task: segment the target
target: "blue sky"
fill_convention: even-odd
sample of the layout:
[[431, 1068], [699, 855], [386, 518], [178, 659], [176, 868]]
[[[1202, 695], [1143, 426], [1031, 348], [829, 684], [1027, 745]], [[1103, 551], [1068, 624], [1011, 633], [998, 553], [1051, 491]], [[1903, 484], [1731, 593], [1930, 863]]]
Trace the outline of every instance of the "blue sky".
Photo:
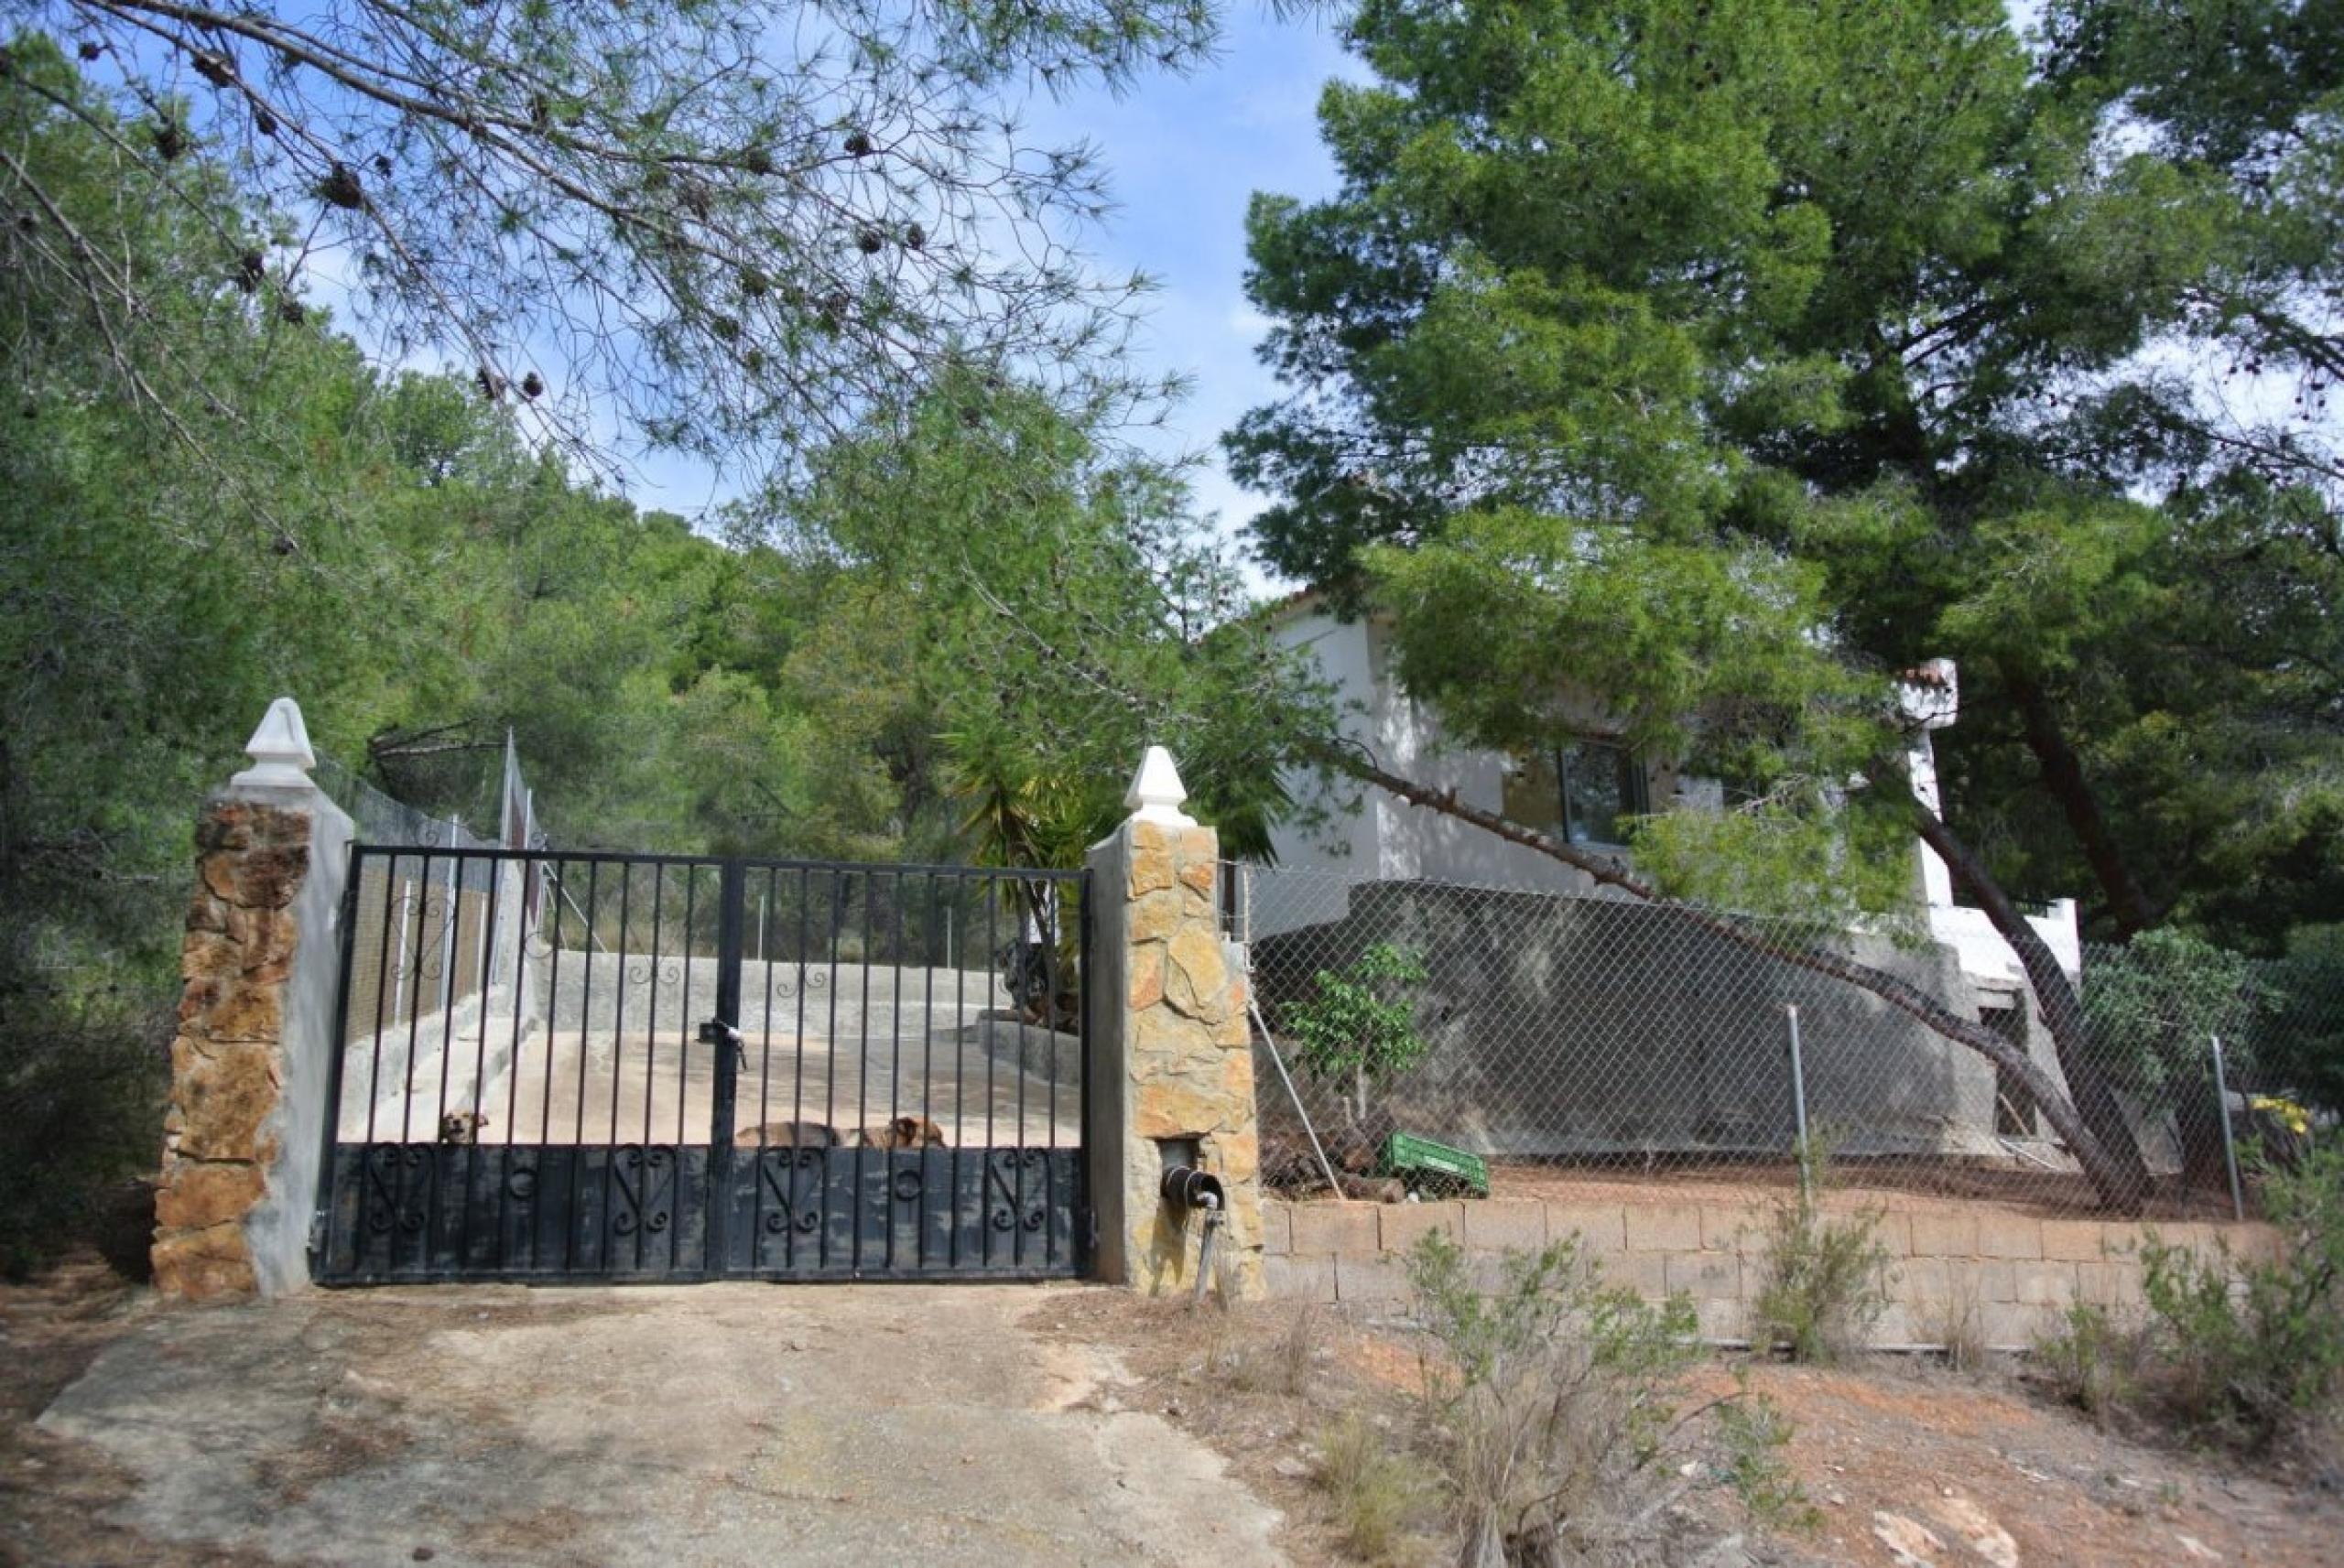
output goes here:
[[[1220, 61], [1185, 78], [1155, 78], [1120, 97], [1099, 90], [1028, 110], [1036, 139], [1047, 144], [1086, 138], [1097, 146], [1112, 178], [1118, 209], [1089, 247], [1110, 274], [1137, 268], [1159, 280], [1137, 348], [1153, 368], [1186, 373], [1193, 388], [1161, 434], [1145, 432], [1141, 439], [1165, 455], [1208, 449], [1246, 410], [1275, 395], [1275, 384], [1253, 353], [1267, 323], [1247, 304], [1243, 289], [1245, 208], [1257, 189], [1312, 198], [1331, 191], [1336, 175], [1317, 130], [1316, 108], [1322, 84], [1338, 75], [1364, 78], [1363, 67], [1341, 51], [1333, 25], [1323, 14], [1277, 21], [1255, 0], [1240, 0]], [[1264, 504], [1225, 476], [1216, 453], [1197, 483], [1199, 504], [1233, 530]]]
[[[1277, 21], [1258, 0], [1240, 0], [1229, 16], [1221, 59], [1184, 77], [1158, 74], [1119, 95], [1095, 87], [1057, 101], [1037, 97], [1022, 110], [1028, 142], [1038, 146], [1091, 143], [1110, 173], [1116, 209], [1104, 224], [1078, 238], [1103, 276], [1143, 271], [1158, 281], [1134, 349], [1151, 370], [1184, 373], [1193, 390], [1162, 429], [1134, 432], [1138, 443], [1166, 457], [1211, 450], [1219, 435], [1276, 389], [1253, 353], [1266, 324], [1248, 306], [1243, 292], [1244, 208], [1255, 189], [1310, 197], [1331, 191], [1335, 173], [1317, 133], [1315, 110], [1321, 85], [1337, 74], [1363, 78], [1363, 68], [1341, 52], [1332, 23], [1321, 16]], [[669, 458], [643, 458], [629, 492], [639, 504], [696, 515], [730, 494], [730, 487], [692, 465]], [[1265, 503], [1228, 480], [1215, 453], [1196, 484], [1199, 505], [1233, 532]]]

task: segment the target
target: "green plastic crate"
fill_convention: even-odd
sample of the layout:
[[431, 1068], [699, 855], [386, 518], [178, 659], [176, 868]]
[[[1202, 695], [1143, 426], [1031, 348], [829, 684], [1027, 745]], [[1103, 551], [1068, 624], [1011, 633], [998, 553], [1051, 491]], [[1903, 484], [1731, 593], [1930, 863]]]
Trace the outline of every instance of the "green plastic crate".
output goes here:
[[1485, 1198], [1491, 1191], [1486, 1162], [1474, 1154], [1397, 1130], [1387, 1138], [1382, 1152], [1378, 1174], [1398, 1177], [1417, 1187], [1468, 1190]]

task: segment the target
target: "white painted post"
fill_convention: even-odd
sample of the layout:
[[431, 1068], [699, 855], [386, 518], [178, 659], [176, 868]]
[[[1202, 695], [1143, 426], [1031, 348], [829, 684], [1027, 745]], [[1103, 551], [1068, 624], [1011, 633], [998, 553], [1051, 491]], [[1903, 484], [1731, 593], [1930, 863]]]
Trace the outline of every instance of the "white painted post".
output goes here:
[[2241, 1185], [2230, 1111], [2223, 1049], [2218, 1033], [2210, 1038], [2215, 1079], [2229, 1182], [2233, 1203], [2234, 1217], [2242, 1222], [2245, 1218]]
[[1788, 1027], [1788, 1049], [1800, 1185], [1803, 1198], [1812, 1201], [1808, 1173], [1811, 1156], [1803, 1073], [1803, 1059], [1798, 1008], [1795, 1003], [1785, 1008]]

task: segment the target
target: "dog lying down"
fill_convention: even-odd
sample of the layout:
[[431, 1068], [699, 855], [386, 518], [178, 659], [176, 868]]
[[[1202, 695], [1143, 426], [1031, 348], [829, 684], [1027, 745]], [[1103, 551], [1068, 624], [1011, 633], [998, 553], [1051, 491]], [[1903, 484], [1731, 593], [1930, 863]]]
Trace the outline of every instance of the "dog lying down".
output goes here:
[[849, 1141], [829, 1125], [798, 1121], [771, 1123], [736, 1135], [735, 1144], [790, 1148], [830, 1148], [846, 1146], [895, 1150], [950, 1146], [943, 1131], [932, 1119], [900, 1115], [887, 1122], [861, 1129]]

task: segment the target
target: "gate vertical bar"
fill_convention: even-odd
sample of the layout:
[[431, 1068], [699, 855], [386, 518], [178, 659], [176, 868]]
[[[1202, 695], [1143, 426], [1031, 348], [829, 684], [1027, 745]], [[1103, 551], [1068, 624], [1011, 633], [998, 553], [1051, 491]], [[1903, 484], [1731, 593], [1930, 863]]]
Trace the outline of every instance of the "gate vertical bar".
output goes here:
[[[1076, 882], [1078, 906], [1077, 999], [1078, 1129], [1081, 1147], [1074, 1163], [1072, 1227], [1077, 1277], [1091, 1278], [1098, 1238], [1094, 1205], [1089, 1187], [1089, 1159], [1095, 1143], [1091, 998], [1093, 983], [1094, 877], [1086, 862]], [[1253, 994], [1249, 974], [1246, 995], [1250, 1002]]]
[[740, 860], [726, 860], [721, 870], [715, 1008], [720, 1028], [713, 1032], [713, 1084], [702, 1266], [708, 1274], [722, 1273], [730, 1263], [728, 1227], [732, 1167], [732, 1159], [740, 1057], [732, 1044], [739, 1037], [746, 868]]
[[354, 839], [350, 846], [340, 919], [339, 951], [331, 1054], [330, 1057], [317, 1210], [311, 1228], [311, 1278], [317, 1277], [331, 1265], [337, 1193], [337, 1144], [341, 1137], [348, 1036], [350, 993], [361, 903], [363, 849]]

